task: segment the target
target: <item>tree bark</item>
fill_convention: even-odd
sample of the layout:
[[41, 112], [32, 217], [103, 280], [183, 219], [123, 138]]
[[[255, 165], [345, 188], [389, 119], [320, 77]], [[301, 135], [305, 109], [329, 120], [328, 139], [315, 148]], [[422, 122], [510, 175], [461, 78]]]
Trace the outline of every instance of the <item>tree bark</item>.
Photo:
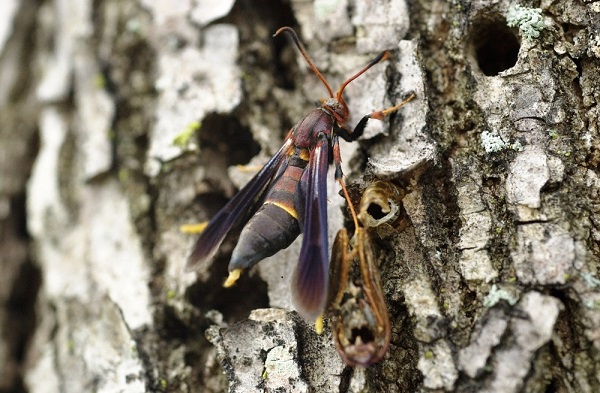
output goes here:
[[[371, 1], [153, 1], [26, 0], [5, 2], [0, 13], [0, 145], [0, 392], [164, 391], [175, 392], [334, 391], [391, 392], [436, 391], [461, 392], [591, 392], [600, 391], [600, 137], [600, 3], [544, 0], [540, 2], [483, 1], [469, 2], [377, 0]], [[234, 288], [222, 288], [236, 236], [228, 237], [211, 263], [191, 274], [183, 269], [195, 236], [181, 232], [180, 225], [209, 220], [279, 147], [285, 134], [327, 93], [290, 41], [272, 33], [285, 25], [295, 28], [313, 61], [334, 88], [387, 48], [392, 56], [353, 81], [345, 91], [353, 126], [367, 113], [392, 106], [412, 90], [417, 98], [384, 121], [372, 120], [359, 143], [343, 144], [344, 168], [353, 201], [374, 180], [384, 180], [404, 190], [402, 223], [370, 229], [391, 321], [391, 346], [382, 362], [364, 369], [345, 366], [335, 349], [328, 318], [321, 336], [292, 309], [289, 280], [298, 258], [299, 241], [245, 273]], [[328, 196], [330, 244], [338, 229], [349, 223], [347, 210], [330, 173]]]

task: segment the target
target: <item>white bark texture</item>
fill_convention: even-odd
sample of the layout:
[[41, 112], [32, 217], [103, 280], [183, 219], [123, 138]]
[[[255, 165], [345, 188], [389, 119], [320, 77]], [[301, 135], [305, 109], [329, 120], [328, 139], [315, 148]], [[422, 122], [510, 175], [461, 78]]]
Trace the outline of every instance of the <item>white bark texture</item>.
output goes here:
[[[600, 392], [600, 2], [555, 0], [514, 4], [510, 1], [296, 0], [143, 0], [126, 2], [117, 0], [3, 0], [0, 11], [0, 392], [406, 392]], [[179, 231], [180, 225], [208, 220], [279, 147], [285, 133], [327, 93], [288, 39], [272, 34], [282, 25], [294, 26], [312, 59], [334, 88], [384, 49], [392, 50], [390, 58], [352, 82], [345, 91], [353, 126], [364, 114], [391, 106], [412, 90], [418, 98], [384, 121], [371, 120], [360, 142], [342, 145], [351, 196], [359, 199], [361, 189], [378, 178], [405, 188], [403, 225], [379, 227], [371, 233], [392, 325], [391, 345], [383, 361], [366, 369], [345, 367], [334, 347], [327, 318], [322, 336], [294, 312], [290, 297], [290, 277], [298, 258], [298, 242], [245, 273], [234, 288], [221, 288], [236, 236], [228, 237], [212, 262], [196, 273], [184, 272], [185, 259], [196, 237]], [[331, 174], [328, 196], [330, 240], [344, 223], [346, 208]]]

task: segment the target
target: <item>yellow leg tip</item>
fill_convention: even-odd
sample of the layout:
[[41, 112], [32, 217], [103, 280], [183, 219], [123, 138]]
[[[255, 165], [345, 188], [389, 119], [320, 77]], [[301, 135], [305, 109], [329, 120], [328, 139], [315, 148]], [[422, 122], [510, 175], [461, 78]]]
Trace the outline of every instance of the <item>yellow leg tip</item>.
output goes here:
[[226, 288], [228, 288], [235, 284], [235, 283], [239, 278], [243, 270], [244, 269], [239, 268], [233, 270], [229, 272], [229, 275], [223, 285]]
[[315, 329], [316, 333], [320, 335], [323, 331], [323, 314], [319, 315], [315, 321]]
[[236, 167], [242, 172], [256, 172], [260, 171], [263, 167], [263, 165], [237, 165]]
[[208, 224], [208, 222], [201, 222], [203, 223], [193, 224], [189, 224], [181, 225], [179, 229], [181, 233], [196, 234], [203, 232]]

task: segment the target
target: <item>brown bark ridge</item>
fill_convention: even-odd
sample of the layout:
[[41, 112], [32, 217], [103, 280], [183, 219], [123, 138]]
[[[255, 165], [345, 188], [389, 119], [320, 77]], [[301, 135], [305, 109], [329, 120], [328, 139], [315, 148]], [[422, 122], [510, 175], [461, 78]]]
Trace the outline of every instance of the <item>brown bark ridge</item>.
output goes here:
[[[600, 137], [600, 2], [588, 1], [462, 1], [342, 0], [174, 1], [6, 0], [0, 9], [0, 392], [251, 392], [298, 391], [405, 392], [428, 391], [469, 392], [600, 392]], [[376, 179], [403, 189], [401, 223], [381, 225], [370, 230], [391, 322], [391, 345], [384, 360], [365, 369], [345, 367], [334, 347], [327, 318], [322, 336], [293, 311], [288, 284], [298, 256], [298, 242], [245, 273], [234, 288], [221, 288], [236, 235], [228, 236], [212, 262], [193, 274], [182, 269], [195, 237], [181, 232], [179, 226], [210, 219], [279, 147], [284, 134], [327, 93], [288, 39], [271, 35], [283, 25], [295, 27], [310, 56], [332, 85], [336, 86], [385, 48], [393, 55], [350, 84], [345, 92], [354, 125], [364, 114], [393, 105], [412, 90], [418, 98], [382, 122], [372, 120], [360, 142], [342, 145], [352, 200]], [[347, 210], [331, 175], [328, 203], [331, 238], [347, 221]]]

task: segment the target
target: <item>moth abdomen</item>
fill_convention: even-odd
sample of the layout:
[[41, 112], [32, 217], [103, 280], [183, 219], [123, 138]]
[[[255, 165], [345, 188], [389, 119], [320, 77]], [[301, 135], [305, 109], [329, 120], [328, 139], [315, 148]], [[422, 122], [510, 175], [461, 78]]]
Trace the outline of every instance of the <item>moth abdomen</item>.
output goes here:
[[296, 207], [296, 188], [305, 168], [294, 166], [288, 166], [283, 174], [276, 182], [265, 199], [263, 204], [242, 230], [239, 241], [233, 252], [229, 267], [230, 271], [240, 268], [247, 269], [266, 257], [272, 256], [280, 250], [288, 247], [298, 236], [301, 232]]

